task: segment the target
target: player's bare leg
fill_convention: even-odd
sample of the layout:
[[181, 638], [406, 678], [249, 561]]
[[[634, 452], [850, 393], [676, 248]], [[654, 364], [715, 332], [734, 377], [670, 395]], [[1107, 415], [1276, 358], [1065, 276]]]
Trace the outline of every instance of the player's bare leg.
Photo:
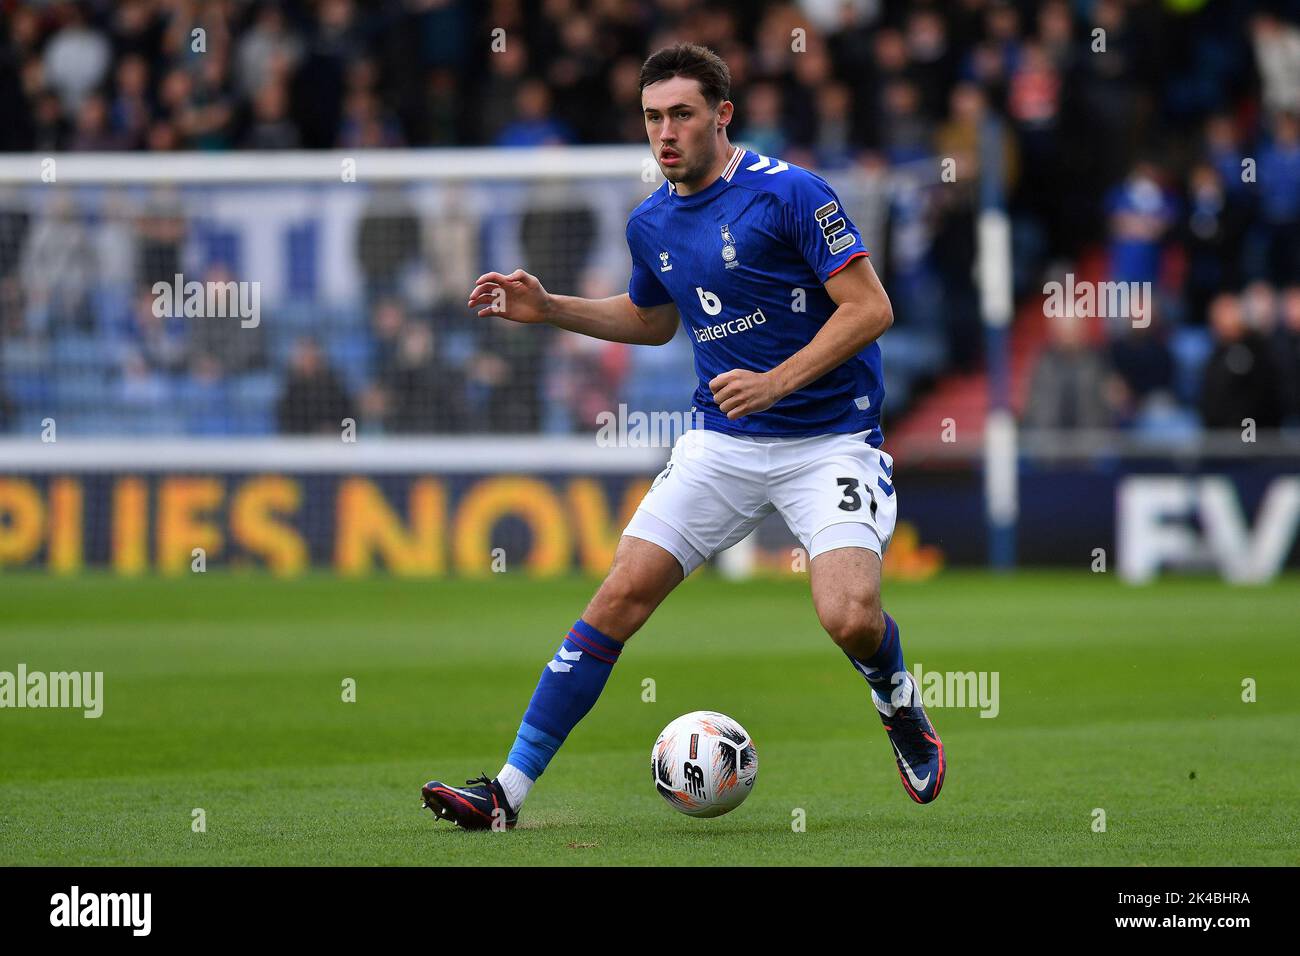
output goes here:
[[669, 551], [647, 540], [626, 535], [621, 538], [610, 571], [585, 610], [544, 669], [506, 762], [496, 780], [484, 776], [466, 782], [466, 787], [454, 787], [436, 780], [423, 785], [422, 800], [436, 815], [466, 829], [513, 828], [525, 796], [571, 730], [594, 705], [627, 639], [633, 635], [685, 575], [681, 563]]
[[891, 741], [901, 780], [909, 796], [918, 803], [929, 803], [938, 796], [948, 765], [942, 742], [921, 705], [919, 693], [904, 666], [898, 624], [882, 609], [880, 597], [881, 559], [873, 550], [857, 547], [844, 547], [818, 554], [811, 562], [810, 575], [814, 606], [823, 627], [872, 687], [872, 698]]
[[582, 615], [582, 619], [616, 640], [624, 642], [636, 632], [665, 598], [683, 579], [683, 569], [677, 558], [658, 545], [642, 539], [625, 535], [620, 540], [609, 572]]
[[858, 660], [868, 660], [878, 651], [886, 629], [880, 598], [881, 560], [875, 553], [865, 548], [841, 548], [818, 555], [812, 560], [810, 574], [814, 608], [823, 627], [834, 642], [848, 655]]

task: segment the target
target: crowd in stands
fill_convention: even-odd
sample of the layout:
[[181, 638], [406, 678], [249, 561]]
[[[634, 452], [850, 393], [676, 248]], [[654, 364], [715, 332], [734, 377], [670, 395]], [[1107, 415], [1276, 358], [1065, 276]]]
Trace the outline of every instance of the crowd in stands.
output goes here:
[[[0, 3], [0, 150], [11, 152], [235, 150], [644, 143], [636, 76], [646, 54], [681, 38], [708, 44], [729, 62], [737, 111], [732, 141], [840, 177], [876, 185], [882, 198], [870, 234], [874, 263], [894, 301], [896, 324], [885, 340], [887, 370], [895, 356], [890, 414], [946, 371], [979, 368], [983, 338], [973, 267], [983, 164], [996, 162], [1013, 226], [1016, 297], [1034, 301], [1046, 279], [1069, 271], [1092, 281], [1149, 282], [1154, 290], [1148, 325], [1054, 317], [1022, 411], [1030, 428], [1123, 427], [1161, 434], [1300, 421], [1300, 2], [1089, 0], [744, 0], [728, 4], [677, 0], [281, 0], [53, 0]], [[355, 250], [367, 286], [346, 324], [355, 354], [342, 355], [327, 326], [275, 340], [152, 315], [147, 284], [175, 273], [193, 224], [166, 205], [127, 220], [137, 285], [115, 302], [96, 301], [95, 257], [69, 208], [50, 203], [37, 214], [9, 190], [0, 194], [0, 430], [13, 427], [36, 397], [73, 394], [148, 411], [228, 399], [225, 409], [158, 427], [203, 433], [336, 430], [344, 412], [391, 432], [579, 430], [629, 395], [658, 396], [664, 369], [624, 348], [471, 319], [460, 296], [410, 295], [395, 248], [419, 256], [429, 232], [413, 213], [361, 218]], [[556, 230], [589, 235], [588, 211], [576, 208], [568, 221], [521, 220], [525, 265], [555, 291], [617, 293], [616, 278], [546, 261]], [[107, 384], [30, 382], [12, 372], [38, 346], [54, 350], [65, 336], [112, 346]], [[899, 188], [898, 172], [920, 170], [925, 189]], [[672, 362], [689, 383], [689, 358], [678, 341]], [[85, 363], [70, 360], [52, 374], [82, 376]], [[214, 256], [204, 277], [221, 280], [226, 263]], [[939, 178], [942, 160], [952, 159], [956, 181]], [[981, 150], [981, 133], [992, 128], [996, 151]]]

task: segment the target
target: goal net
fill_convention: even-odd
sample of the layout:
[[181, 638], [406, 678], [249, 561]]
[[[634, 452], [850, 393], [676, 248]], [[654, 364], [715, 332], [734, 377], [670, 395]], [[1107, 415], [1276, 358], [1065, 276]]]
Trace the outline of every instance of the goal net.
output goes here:
[[[688, 412], [696, 378], [686, 335], [661, 348], [637, 348], [476, 315], [464, 304], [480, 273], [526, 268], [554, 292], [601, 298], [625, 292], [630, 265], [624, 232], [628, 213], [663, 180], [642, 147], [235, 154], [13, 156], [0, 158], [0, 565], [66, 570], [105, 565], [122, 572], [188, 570], [197, 551], [214, 563], [290, 572], [323, 565], [346, 571], [483, 572], [501, 550], [510, 570], [604, 572], [620, 527], [667, 455], [673, 435], [651, 430], [646, 441], [599, 442], [601, 422]], [[870, 244], [884, 227], [884, 181], [857, 172], [832, 181]]]
[[[687, 408], [694, 381], [689, 344], [683, 334], [666, 348], [635, 348], [475, 316], [464, 304], [478, 274], [524, 268], [554, 292], [600, 298], [625, 291], [629, 262], [624, 236], [627, 214], [662, 180], [643, 149], [616, 147], [560, 150], [387, 151], [370, 155], [310, 154], [152, 157], [112, 156], [22, 157], [0, 161], [0, 376], [4, 431], [33, 435], [47, 419], [65, 436], [243, 436], [338, 433], [345, 417], [369, 434], [575, 434], [594, 431], [599, 413], [619, 408], [671, 411]], [[851, 178], [837, 186], [867, 229], [876, 217], [865, 186]]]

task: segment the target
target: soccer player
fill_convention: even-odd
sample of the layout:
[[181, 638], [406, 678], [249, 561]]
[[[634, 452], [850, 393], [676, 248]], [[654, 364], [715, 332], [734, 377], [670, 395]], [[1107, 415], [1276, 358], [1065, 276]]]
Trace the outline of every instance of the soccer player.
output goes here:
[[730, 144], [729, 70], [718, 56], [703, 46], [681, 43], [650, 55], [640, 74], [644, 120], [651, 148], [667, 181], [631, 213], [626, 229], [633, 264], [628, 294], [597, 300], [551, 294], [524, 270], [480, 276], [468, 306], [521, 323], [543, 323], [605, 340], [644, 345], [665, 345], [681, 321], [691, 338], [699, 380], [692, 409], [703, 426], [685, 432], [622, 535], [608, 575], [544, 669], [501, 773], [454, 787], [432, 780], [421, 789], [424, 802], [437, 816], [468, 829], [513, 825], [530, 790], [574, 727], [594, 705], [626, 643], [677, 585], [710, 557], [743, 539], [764, 517], [777, 510], [808, 552], [812, 598], [820, 623], [867, 683], [887, 734], [906, 793], [919, 804], [937, 798], [946, 770], [944, 749], [905, 667], [898, 623], [881, 608], [881, 562], [894, 528], [897, 502], [891, 457], [881, 449], [882, 370], [878, 338], [892, 323], [892, 309], [857, 230], [827, 183], [810, 171]]

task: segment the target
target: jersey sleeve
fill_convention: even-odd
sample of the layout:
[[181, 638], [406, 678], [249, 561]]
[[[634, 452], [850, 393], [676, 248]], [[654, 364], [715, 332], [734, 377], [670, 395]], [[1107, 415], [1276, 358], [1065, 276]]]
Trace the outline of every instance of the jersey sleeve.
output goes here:
[[787, 237], [800, 251], [817, 276], [823, 283], [851, 261], [868, 253], [857, 227], [852, 223], [835, 193], [825, 181], [810, 173], [791, 178], [784, 208]]
[[631, 273], [628, 286], [628, 293], [633, 305], [642, 308], [648, 308], [666, 304], [672, 301], [671, 296], [655, 274], [646, 264], [640, 254], [629, 223], [627, 234], [627, 241], [632, 263]]

